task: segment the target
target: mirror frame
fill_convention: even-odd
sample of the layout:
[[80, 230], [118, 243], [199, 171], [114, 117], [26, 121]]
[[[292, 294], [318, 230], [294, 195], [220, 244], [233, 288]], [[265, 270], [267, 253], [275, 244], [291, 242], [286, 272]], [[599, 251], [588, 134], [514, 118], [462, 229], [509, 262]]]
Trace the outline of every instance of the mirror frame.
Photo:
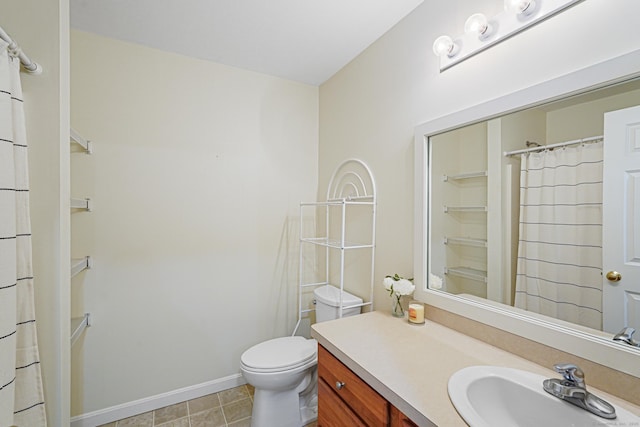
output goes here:
[[592, 361], [640, 378], [640, 350], [591, 333], [575, 325], [514, 311], [510, 306], [470, 299], [440, 291], [427, 289], [428, 263], [429, 200], [426, 192], [429, 187], [428, 152], [428, 137], [473, 124], [609, 86], [640, 77], [640, 49], [631, 52], [504, 96], [427, 122], [415, 128], [414, 239], [414, 282], [416, 286], [414, 298], [431, 305], [462, 316]]

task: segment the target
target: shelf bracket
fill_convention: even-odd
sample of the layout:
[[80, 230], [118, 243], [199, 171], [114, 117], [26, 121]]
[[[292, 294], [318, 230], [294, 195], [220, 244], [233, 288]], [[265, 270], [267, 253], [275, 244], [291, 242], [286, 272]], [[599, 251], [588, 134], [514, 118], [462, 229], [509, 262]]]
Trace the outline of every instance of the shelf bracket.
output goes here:
[[74, 277], [82, 271], [87, 269], [91, 269], [93, 266], [93, 260], [91, 256], [84, 256], [86, 257], [71, 260], [71, 277]]
[[84, 150], [85, 154], [92, 154], [92, 146], [91, 141], [87, 140], [81, 136], [78, 132], [71, 128], [70, 131], [70, 135], [71, 141], [75, 142], [81, 146]]
[[70, 336], [71, 346], [73, 346], [77, 340], [82, 334], [86, 328], [91, 326], [91, 322], [90, 313], [85, 313], [84, 316], [77, 318], [71, 318], [71, 334]]
[[81, 198], [83, 199], [75, 198], [71, 198], [70, 203], [70, 208], [75, 209], [82, 209], [88, 211], [86, 212], [91, 212], [93, 209], [93, 204], [90, 198]]

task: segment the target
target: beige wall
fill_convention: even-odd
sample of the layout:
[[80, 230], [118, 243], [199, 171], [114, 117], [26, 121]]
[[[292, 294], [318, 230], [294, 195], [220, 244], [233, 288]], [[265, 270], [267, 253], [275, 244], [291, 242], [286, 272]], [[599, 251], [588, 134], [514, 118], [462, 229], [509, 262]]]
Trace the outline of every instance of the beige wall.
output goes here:
[[[420, 123], [639, 48], [636, 20], [640, 7], [636, 0], [589, 0], [440, 74], [429, 46], [440, 33], [458, 34], [467, 16], [482, 9], [490, 16], [498, 12], [498, 1], [459, 0], [455, 2], [426, 2], [320, 88], [320, 112], [316, 88], [81, 34], [74, 38], [74, 125], [96, 143], [96, 154], [89, 159], [73, 155], [74, 191], [94, 198], [97, 210], [90, 214], [73, 214], [74, 255], [93, 254], [97, 267], [73, 280], [74, 312], [92, 311], [95, 323], [75, 350], [74, 377], [85, 385], [75, 397], [75, 414], [237, 373], [239, 353], [247, 346], [266, 337], [285, 333], [292, 322], [291, 281], [295, 282], [297, 202], [323, 196], [331, 172], [344, 158], [359, 157], [372, 167], [379, 191], [376, 281], [392, 273], [412, 274], [413, 128]], [[2, 25], [45, 70], [44, 75], [23, 77], [30, 149], [37, 315], [49, 425], [68, 426], [69, 406], [68, 161], [68, 1], [11, 0], [2, 4]], [[376, 288], [378, 303], [387, 308], [388, 299], [381, 286]], [[246, 302], [246, 309], [239, 311], [238, 302]]]
[[625, 93], [614, 95], [604, 98], [552, 111], [547, 114], [546, 137], [546, 143], [552, 143], [589, 137], [603, 135], [604, 131], [604, 113], [618, 110], [638, 105], [640, 104], [640, 90], [632, 90]]
[[[343, 158], [359, 157], [370, 165], [378, 185], [378, 226], [375, 276], [377, 284], [388, 274], [412, 275], [413, 209], [413, 134], [415, 126], [433, 119], [640, 48], [636, 16], [640, 13], [640, 3], [633, 0], [593, 0], [582, 2], [568, 10], [441, 73], [438, 69], [438, 60], [431, 51], [433, 40], [441, 34], [457, 35], [461, 32], [466, 18], [474, 12], [483, 11], [489, 16], [495, 15], [497, 1], [459, 0], [455, 2], [425, 2], [320, 88], [320, 137], [319, 190], [321, 194], [335, 165]], [[388, 306], [388, 298], [381, 285], [376, 287], [377, 306], [384, 309]]]
[[68, 197], [69, 132], [68, 13], [68, 0], [57, 0], [44, 2], [36, 0], [11, 0], [3, 2], [0, 24], [17, 42], [30, 58], [42, 65], [44, 72], [40, 75], [21, 74], [25, 103], [25, 109], [30, 161], [30, 190], [34, 272], [35, 280], [36, 316], [48, 422], [51, 427], [69, 426], [69, 220]]
[[296, 317], [298, 202], [314, 199], [317, 186], [318, 88], [75, 31], [71, 32], [72, 127], [94, 143], [94, 155], [72, 154], [72, 195], [93, 198], [95, 211], [72, 214], [72, 257], [93, 255], [96, 267], [77, 276], [72, 282], [73, 314], [92, 313], [93, 324], [73, 351], [73, 416], [238, 374], [240, 354], [253, 344], [272, 337], [291, 334]]

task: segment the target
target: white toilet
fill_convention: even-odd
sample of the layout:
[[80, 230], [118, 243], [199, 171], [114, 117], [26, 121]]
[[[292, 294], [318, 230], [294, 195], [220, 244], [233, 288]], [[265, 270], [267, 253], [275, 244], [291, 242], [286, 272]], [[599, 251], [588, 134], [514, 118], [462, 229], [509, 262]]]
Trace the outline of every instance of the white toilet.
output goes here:
[[[295, 336], [272, 339], [258, 344], [245, 351], [241, 357], [241, 371], [248, 384], [255, 387], [251, 427], [300, 427], [317, 419], [317, 340]], [[340, 290], [332, 285], [325, 285], [314, 290], [316, 302], [316, 323], [339, 318]], [[343, 291], [343, 306], [362, 304], [362, 299]], [[361, 313], [361, 307], [343, 309], [343, 318]]]

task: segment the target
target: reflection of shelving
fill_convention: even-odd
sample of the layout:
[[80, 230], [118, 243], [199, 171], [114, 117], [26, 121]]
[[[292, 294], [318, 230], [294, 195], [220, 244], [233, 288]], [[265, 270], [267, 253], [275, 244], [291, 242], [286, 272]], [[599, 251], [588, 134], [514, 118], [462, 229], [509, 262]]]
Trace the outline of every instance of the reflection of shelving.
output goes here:
[[91, 199], [87, 198], [81, 199], [75, 198], [71, 198], [70, 205], [71, 209], [82, 209], [88, 211], [92, 211], [92, 204]]
[[474, 172], [452, 175], [443, 175], [443, 178], [442, 178], [444, 182], [452, 181], [456, 181], [475, 178], [485, 177], [489, 176], [486, 170], [484, 171]]
[[84, 316], [76, 318], [71, 318], [71, 337], [70, 342], [71, 340], [71, 347], [76, 342], [83, 332], [87, 327], [91, 326], [90, 321], [90, 314], [85, 312]]
[[487, 240], [483, 239], [456, 237], [452, 237], [444, 236], [444, 244], [453, 244], [467, 246], [482, 247], [487, 248]]
[[83, 270], [92, 268], [93, 264], [92, 258], [89, 256], [84, 256], [86, 257], [71, 260], [71, 277], [73, 277], [80, 273]]
[[[486, 260], [488, 247], [487, 234], [488, 207], [487, 190], [488, 166], [484, 156], [484, 149], [477, 148], [482, 145], [484, 130], [478, 129], [479, 134], [461, 139], [459, 148], [464, 152], [447, 166], [454, 174], [449, 174], [442, 170], [442, 180], [438, 192], [441, 196], [442, 209], [441, 220], [441, 244], [449, 249], [442, 249], [442, 267], [447, 279], [447, 290], [456, 293], [484, 294], [487, 281]], [[452, 151], [439, 147], [441, 155], [450, 156]]]
[[487, 284], [487, 272], [482, 270], [475, 269], [467, 267], [445, 267], [444, 272], [447, 275], [451, 275], [482, 282]]
[[487, 212], [487, 206], [446, 206], [445, 204], [444, 209], [445, 214], [446, 213], [453, 212]]

